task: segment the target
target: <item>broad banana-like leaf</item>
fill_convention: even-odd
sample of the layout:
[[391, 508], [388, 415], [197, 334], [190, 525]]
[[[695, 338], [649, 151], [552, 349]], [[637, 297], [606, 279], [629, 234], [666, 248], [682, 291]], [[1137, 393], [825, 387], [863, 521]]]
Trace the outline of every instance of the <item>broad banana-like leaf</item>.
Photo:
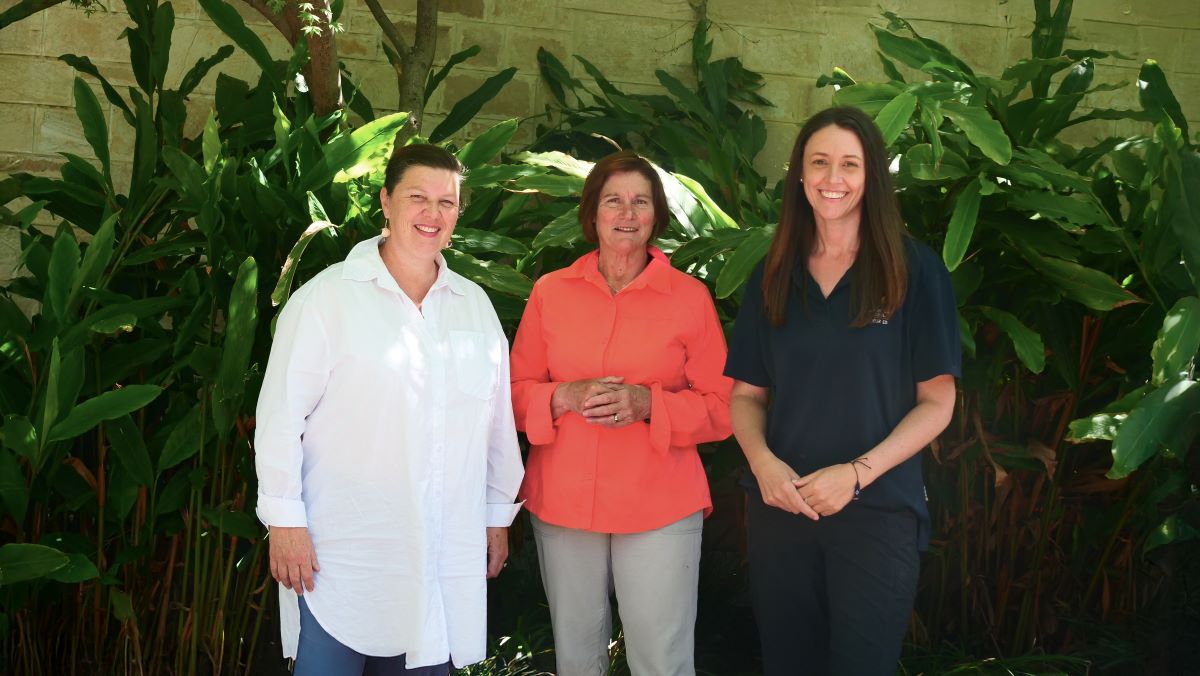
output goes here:
[[248, 256], [239, 267], [230, 296], [221, 361], [212, 396], [212, 411], [218, 435], [225, 436], [238, 413], [245, 387], [246, 372], [257, 326], [257, 265], [253, 256]]
[[1156, 386], [1180, 377], [1194, 361], [1200, 348], [1200, 297], [1188, 296], [1179, 300], [1167, 314], [1152, 348], [1152, 381]]
[[108, 391], [84, 401], [70, 410], [66, 417], [52, 427], [48, 441], [56, 441], [76, 437], [90, 430], [102, 421], [115, 419], [141, 409], [158, 397], [163, 389], [157, 385], [139, 384], [131, 384], [116, 390]]
[[1146, 396], [1129, 414], [1128, 418], [1121, 424], [1113, 443], [1113, 465], [1107, 474], [1108, 478], [1119, 479], [1129, 475], [1157, 453], [1165, 440], [1171, 437], [1179, 425], [1200, 409], [1200, 384], [1193, 380], [1184, 379], [1168, 383]]
[[1041, 373], [1045, 365], [1045, 349], [1041, 336], [1023, 323], [1015, 316], [1005, 311], [985, 306], [980, 306], [981, 313], [987, 318], [995, 323], [1010, 339], [1021, 362], [1033, 373]]
[[0, 586], [43, 577], [67, 565], [70, 560], [68, 556], [59, 550], [42, 545], [26, 543], [9, 543], [0, 547]]
[[981, 201], [981, 179], [977, 176], [959, 192], [955, 199], [955, 204], [948, 227], [943, 249], [943, 259], [949, 271], [954, 271], [961, 262], [969, 246], [975, 228]]

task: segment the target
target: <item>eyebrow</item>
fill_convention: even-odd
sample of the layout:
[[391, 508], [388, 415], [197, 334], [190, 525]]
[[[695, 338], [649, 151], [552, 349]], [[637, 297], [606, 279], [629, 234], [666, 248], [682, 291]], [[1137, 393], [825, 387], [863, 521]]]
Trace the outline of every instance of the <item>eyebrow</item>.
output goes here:
[[[844, 158], [851, 159], [862, 159], [862, 157], [856, 154], [849, 154], [841, 156]], [[828, 157], [831, 155], [825, 152], [819, 151], [814, 151], [811, 156], [821, 156]]]
[[[620, 197], [619, 193], [613, 192], [609, 192], [601, 194], [601, 199], [605, 199], [611, 197]], [[650, 198], [651, 195], [644, 193], [638, 193], [633, 196], [637, 197], [641, 197]]]

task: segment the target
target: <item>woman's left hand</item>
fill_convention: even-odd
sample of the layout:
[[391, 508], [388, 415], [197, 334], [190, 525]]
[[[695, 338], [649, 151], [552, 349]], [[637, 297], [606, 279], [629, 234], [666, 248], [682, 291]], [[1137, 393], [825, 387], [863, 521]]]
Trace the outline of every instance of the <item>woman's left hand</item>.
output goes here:
[[857, 479], [854, 468], [844, 463], [826, 467], [795, 480], [793, 482], [805, 502], [821, 516], [830, 516], [842, 510], [854, 498], [854, 489]]
[[486, 531], [487, 549], [487, 570], [486, 577], [490, 579], [498, 576], [504, 566], [509, 552], [508, 536], [506, 527], [487, 527]]
[[613, 428], [621, 427], [650, 418], [651, 400], [650, 389], [640, 385], [614, 384], [609, 391], [591, 396], [583, 402], [582, 414], [587, 422]]

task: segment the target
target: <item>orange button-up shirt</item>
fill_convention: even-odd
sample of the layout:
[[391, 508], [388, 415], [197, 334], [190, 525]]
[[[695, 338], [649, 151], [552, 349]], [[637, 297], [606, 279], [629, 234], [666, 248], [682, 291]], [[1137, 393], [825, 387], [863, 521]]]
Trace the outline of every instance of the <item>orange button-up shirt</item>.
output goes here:
[[[544, 521], [565, 527], [610, 533], [642, 532], [664, 526], [699, 510], [711, 513], [711, 497], [695, 444], [723, 439], [730, 435], [729, 402], [732, 380], [722, 375], [727, 348], [711, 297], [703, 283], [673, 268], [661, 250], [650, 247], [651, 261], [639, 276], [617, 294], [612, 294], [598, 268], [598, 251], [587, 254], [565, 269], [544, 275], [535, 284], [514, 341], [511, 360], [512, 395], [517, 427], [525, 432], [532, 446], [520, 495], [528, 509]], [[582, 416], [571, 411], [553, 420], [550, 399], [560, 383], [606, 376], [624, 376], [624, 383], [643, 385], [651, 389], [651, 419], [616, 428], [588, 424]]]

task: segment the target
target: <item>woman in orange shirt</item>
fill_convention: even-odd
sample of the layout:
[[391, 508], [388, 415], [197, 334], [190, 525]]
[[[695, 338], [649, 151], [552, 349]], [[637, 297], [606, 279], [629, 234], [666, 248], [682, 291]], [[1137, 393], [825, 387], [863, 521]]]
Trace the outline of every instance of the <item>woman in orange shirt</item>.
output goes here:
[[671, 266], [666, 256], [649, 242], [665, 230], [669, 217], [665, 193], [654, 167], [644, 159], [626, 150], [598, 161], [585, 182], [579, 212], [585, 238], [599, 247], [567, 268], [542, 276], [535, 285], [515, 338], [511, 362], [512, 392], [517, 424], [532, 444], [520, 497], [530, 511], [550, 608], [559, 676], [606, 674], [611, 627], [610, 590], [615, 591], [620, 608], [629, 665], [633, 674], [693, 674], [694, 632], [702, 518], [712, 511], [708, 485], [695, 444], [726, 438], [731, 432], [728, 410], [731, 380], [721, 374], [726, 354], [724, 335], [706, 286]]

